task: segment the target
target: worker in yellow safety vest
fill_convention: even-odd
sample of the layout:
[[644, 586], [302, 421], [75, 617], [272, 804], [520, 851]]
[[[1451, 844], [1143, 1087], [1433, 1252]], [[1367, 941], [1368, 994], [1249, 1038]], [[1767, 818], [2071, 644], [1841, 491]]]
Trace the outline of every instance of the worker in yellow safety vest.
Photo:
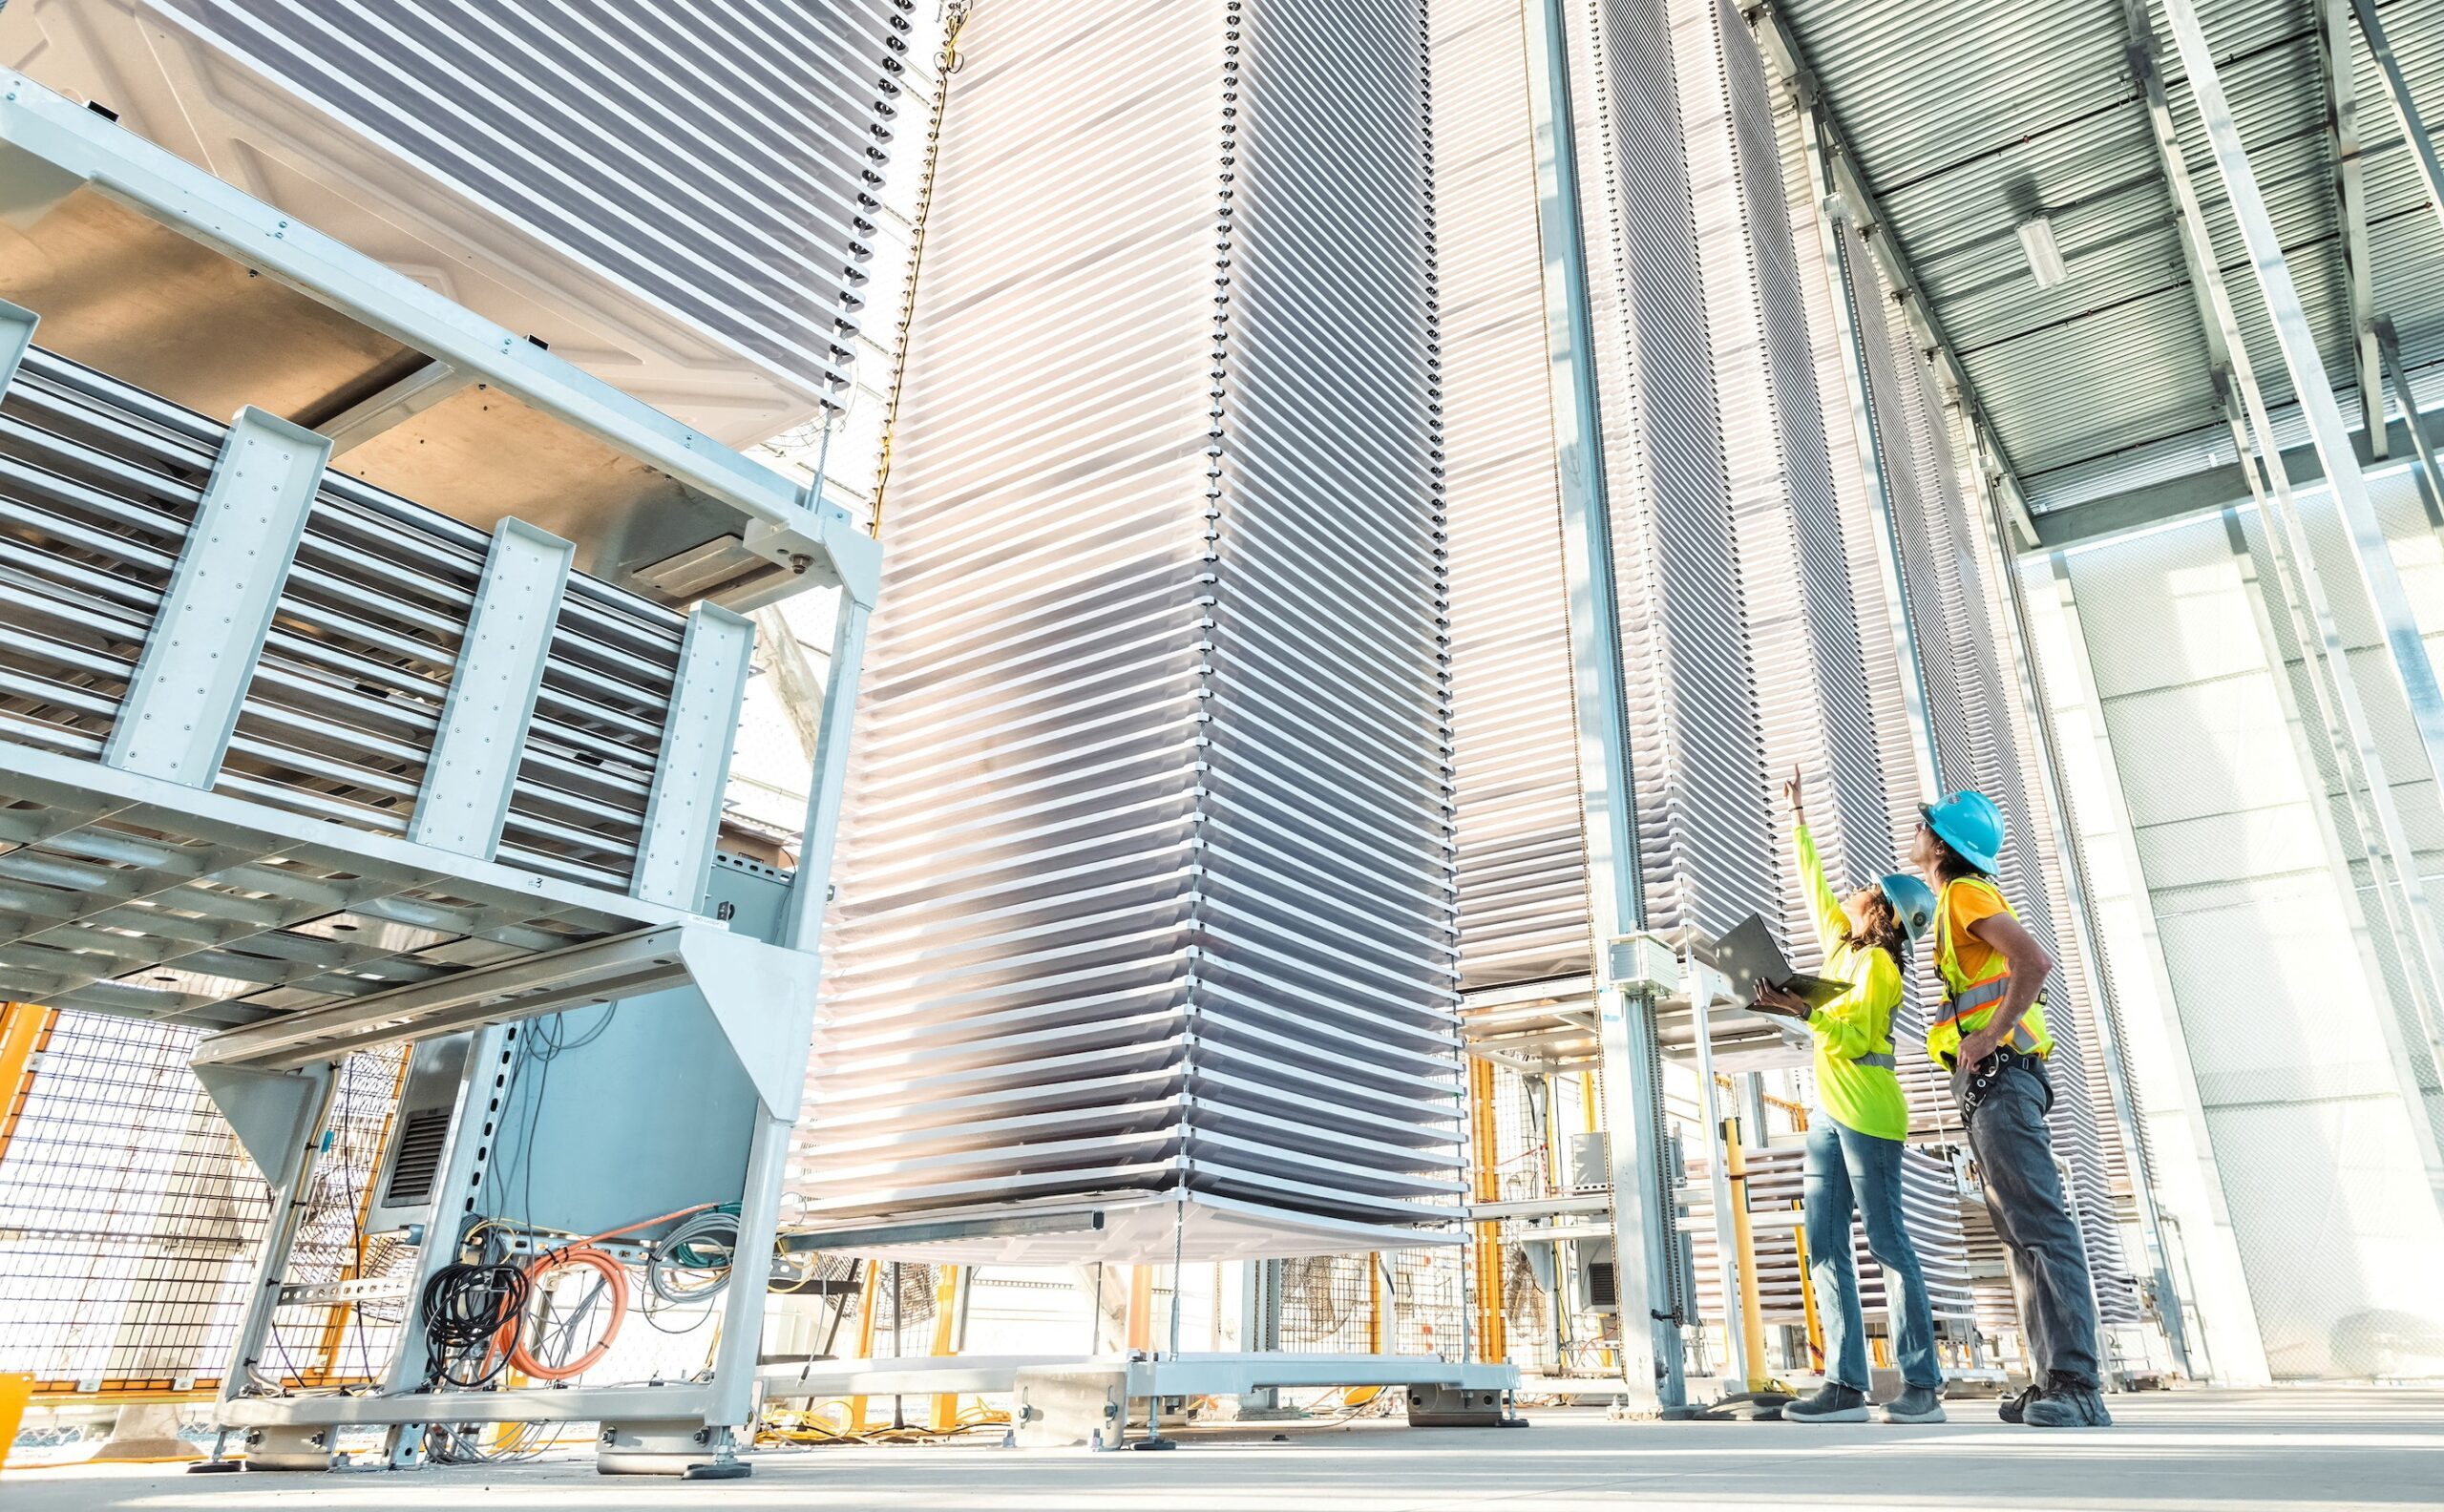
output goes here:
[[1897, 1073], [1890, 1022], [1904, 1000], [1907, 954], [1932, 925], [1937, 898], [1915, 874], [1892, 873], [1843, 895], [1829, 885], [1805, 818], [1803, 782], [1796, 769], [1783, 788], [1792, 812], [1797, 868], [1822, 956], [1819, 976], [1848, 984], [1843, 995], [1817, 1007], [1781, 989], [1760, 985], [1757, 1008], [1803, 1022], [1813, 1036], [1815, 1109], [1804, 1137], [1803, 1219], [1810, 1283], [1823, 1322], [1824, 1379], [1818, 1393], [1782, 1408], [1781, 1420], [1803, 1423], [1866, 1421], [1870, 1377], [1852, 1233], [1854, 1212], [1862, 1221], [1869, 1250], [1885, 1273], [1895, 1359], [1904, 1389], [1882, 1408], [1887, 1423], [1944, 1422], [1942, 1372], [1924, 1271], [1904, 1218], [1903, 1165], [1910, 1114]]
[[1928, 1054], [1949, 1072], [1991, 1216], [2012, 1271], [2032, 1362], [2032, 1385], [2001, 1407], [2004, 1421], [2048, 1427], [2109, 1426], [2111, 1420], [2099, 1394], [2096, 1311], [2083, 1239], [2063, 1189], [2046, 1119], [2054, 1098], [2046, 1065], [2054, 1044], [2043, 1013], [2042, 991], [2054, 964], [2049, 952], [2023, 925], [1993, 878], [2007, 832], [2001, 810], [1983, 793], [1965, 789], [1923, 808], [1911, 860], [1938, 896], [1931, 958], [1944, 998], [1928, 1035]]

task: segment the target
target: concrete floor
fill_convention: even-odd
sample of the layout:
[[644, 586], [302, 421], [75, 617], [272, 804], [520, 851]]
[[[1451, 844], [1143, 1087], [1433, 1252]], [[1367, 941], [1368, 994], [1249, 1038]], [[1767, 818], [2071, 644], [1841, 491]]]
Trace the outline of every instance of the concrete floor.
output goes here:
[[687, 1483], [600, 1478], [581, 1455], [515, 1468], [294, 1476], [189, 1477], [150, 1468], [8, 1471], [0, 1500], [9, 1512], [315, 1508], [370, 1512], [454, 1506], [495, 1512], [657, 1512], [694, 1504], [732, 1509], [903, 1509], [907, 1512], [1095, 1512], [1156, 1508], [1216, 1512], [1447, 1512], [1496, 1506], [1528, 1512], [1694, 1508], [2080, 1508], [2185, 1512], [2196, 1509], [2444, 1506], [2444, 1392], [2405, 1389], [2160, 1394], [2114, 1399], [2118, 1427], [2107, 1432], [2050, 1433], [1998, 1424], [1986, 1402], [1956, 1402], [1955, 1422], [1931, 1428], [1762, 1424], [1609, 1424], [1592, 1412], [1542, 1410], [1527, 1431], [1410, 1430], [1390, 1421], [1288, 1429], [1285, 1442], [1249, 1430], [1194, 1433], [1172, 1454], [1001, 1451], [984, 1443], [928, 1448], [840, 1447], [758, 1454], [752, 1480]]

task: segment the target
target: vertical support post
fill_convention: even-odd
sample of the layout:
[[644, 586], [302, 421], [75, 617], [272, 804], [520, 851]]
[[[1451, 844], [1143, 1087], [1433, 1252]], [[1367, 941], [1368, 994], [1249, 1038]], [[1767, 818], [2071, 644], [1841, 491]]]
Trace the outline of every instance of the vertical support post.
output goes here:
[[4, 1161], [31, 1093], [43, 1053], [47, 1048], [59, 1011], [29, 1004], [0, 1002], [0, 1159]]
[[[937, 1308], [931, 1354], [937, 1358], [955, 1354], [955, 1342], [960, 1304], [968, 1285], [969, 1268], [947, 1263], [939, 1268], [936, 1298]], [[937, 1432], [948, 1433], [958, 1426], [959, 1397], [957, 1394], [938, 1394], [931, 1399], [931, 1424]]]
[[[877, 1328], [878, 1300], [885, 1271], [881, 1262], [870, 1258], [861, 1262], [861, 1280], [855, 1357], [865, 1361], [873, 1360]], [[849, 1429], [852, 1434], [862, 1433], [866, 1427], [869, 1398], [861, 1395], [849, 1397]], [[1099, 1312], [1101, 1299], [1097, 1297], [1093, 1306]]]
[[1835, 334], [1844, 358], [1844, 396], [1852, 426], [1855, 449], [1865, 479], [1887, 629], [1894, 644], [1920, 798], [1929, 803], [1942, 795], [1943, 786], [1928, 695], [1901, 559], [1899, 529], [1874, 415], [1871, 371], [1854, 308], [1855, 277], [1844, 231], [1853, 211], [1836, 191], [1829, 158], [1833, 148], [1813, 102], [1801, 93], [1796, 115], [1806, 164]]
[[0, 299], [0, 395], [4, 395], [13, 382], [22, 360], [31, 346], [39, 319], [35, 312]]
[[327, 439], [250, 406], [232, 421], [102, 754], [106, 765], [200, 789], [210, 789], [218, 776], [327, 461]]
[[1711, 1043], [1710, 1013], [1717, 995], [1714, 972], [1692, 961], [1685, 979], [1692, 1020], [1701, 1122], [1707, 1142], [1706, 1160], [1723, 1326], [1733, 1368], [1724, 1375], [1743, 1383], [1755, 1374], [1755, 1361], [1748, 1355], [1741, 1321], [1743, 1290], [1748, 1282], [1738, 1264], [1738, 1240], [1725, 1139], [1738, 1125], [1723, 1118]]
[[640, 899], [691, 911], [701, 907], [715, 850], [727, 772], [754, 638], [751, 620], [710, 604], [699, 603], [690, 615], [684, 636], [675, 686], [649, 795], [631, 891]]
[[495, 527], [407, 838], [463, 855], [490, 859], [497, 849], [548, 659], [574, 550], [572, 543], [513, 517]]
[[2440, 160], [2433, 141], [2425, 127], [2381, 18], [2375, 0], [2351, 0], [2361, 32], [2380, 69], [2389, 101], [2412, 155], [2432, 209], [2444, 219], [2444, 160]]
[[[465, 1051], [453, 1112], [433, 1188], [436, 1194], [424, 1239], [408, 1278], [407, 1297], [419, 1298], [434, 1274], [459, 1259], [474, 1203], [489, 1172], [492, 1152], [498, 1144], [505, 1108], [499, 1103], [513, 1071], [515, 1037], [532, 1032], [529, 1024], [474, 1029]], [[380, 1390], [385, 1396], [413, 1392], [422, 1382], [428, 1353], [425, 1317], [420, 1306], [408, 1309]]]
[[2355, 372], [2370, 458], [2382, 461], [2390, 453], [2375, 318], [2358, 105], [2349, 42], [2349, 0], [2315, 0], [2320, 50], [2325, 70], [2328, 136], [2332, 150], [2345, 280], [2352, 330]]
[[[1502, 1245], [1499, 1221], [1484, 1220], [1472, 1225], [1477, 1284], [1477, 1334], [1485, 1360], [1498, 1362], [1507, 1358]], [[1497, 1139], [1495, 1066], [1481, 1057], [1469, 1058], [1469, 1098], [1473, 1189], [1474, 1202], [1494, 1203], [1501, 1197]]]
[[[331, 1066], [326, 1064], [301, 1074], [311, 1083], [277, 1167], [264, 1171], [273, 1188], [274, 1217], [265, 1232], [252, 1268], [254, 1284], [241, 1315], [217, 1399], [225, 1403], [251, 1390], [254, 1369], [264, 1354], [290, 1253], [311, 1201], [319, 1132], [328, 1115], [336, 1084]], [[227, 1112], [231, 1106], [221, 1091], [214, 1090], [215, 1101]], [[252, 1145], [248, 1151], [263, 1164]]]
[[1528, 0], [1523, 9], [1539, 210], [1550, 397], [1562, 520], [1593, 956], [1609, 1143], [1625, 1396], [1633, 1412], [1684, 1403], [1678, 1334], [1670, 1282], [1673, 1224], [1669, 1174], [1661, 1168], [1659, 1066], [1652, 996], [1626, 990], [1611, 971], [1612, 942], [1643, 927], [1644, 913], [1610, 516], [1600, 448], [1600, 418], [1578, 173], [1573, 136], [1566, 20], [1562, 0]]
[[838, 836], [853, 730], [872, 608], [843, 594], [835, 622], [830, 666], [816, 735], [806, 816], [782, 942], [793, 949], [816, 950], [831, 894], [831, 870]]
[[1739, 1281], [1738, 1329], [1739, 1337], [1743, 1390], [1760, 1394], [1768, 1384], [1765, 1345], [1753, 1225], [1749, 1208], [1749, 1192], [1742, 1121], [1737, 1115], [1723, 1122], [1722, 1137]]
[[797, 1107], [774, 1110], [760, 1105], [748, 1154], [738, 1231], [742, 1241], [734, 1253], [719, 1338], [713, 1355], [712, 1405], [706, 1410], [706, 1427], [746, 1424], [753, 1412], [757, 1367], [762, 1345], [762, 1326], [773, 1255], [770, 1237], [778, 1228], [780, 1198]]
[[[2390, 654], [2389, 662], [2418, 732], [2428, 779], [2444, 781], [2444, 696], [2372, 504], [2283, 251], [2239, 135], [2193, 0], [2165, 0], [2164, 6], [2234, 218], [2243, 235], [2290, 377]], [[2396, 851], [2397, 876], [2411, 902], [2411, 932], [2419, 948], [2426, 990], [2417, 994], [2417, 1011], [2432, 1053], [2444, 1058], [2444, 1016], [2433, 996], [2443, 978], [2433, 916], [2424, 905], [2414, 852], [2405, 845]], [[2425, 1154], [2430, 1177], [2444, 1193], [2444, 1159], [2431, 1135]], [[2283, 468], [2279, 449], [2268, 448], [2265, 465], [2279, 476]], [[2350, 675], [2346, 662], [2333, 661], [2336, 682], [2347, 685]], [[2372, 6], [2362, 2], [2363, 25], [2373, 19]], [[2387, 804], [2391, 793], [2371, 791], [2371, 800]], [[2302, 544], [2302, 571], [2312, 573]], [[2370, 771], [2371, 790], [2381, 786]]]

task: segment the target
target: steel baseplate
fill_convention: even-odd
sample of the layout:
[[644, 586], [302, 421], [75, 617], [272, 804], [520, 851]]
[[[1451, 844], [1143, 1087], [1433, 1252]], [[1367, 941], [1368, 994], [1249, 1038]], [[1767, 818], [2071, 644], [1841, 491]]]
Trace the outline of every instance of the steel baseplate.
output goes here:
[[334, 1460], [332, 1445], [335, 1429], [321, 1425], [291, 1424], [268, 1426], [251, 1430], [246, 1437], [245, 1468], [250, 1472], [320, 1472], [331, 1470]]
[[752, 1474], [752, 1466], [737, 1457], [730, 1427], [707, 1427], [694, 1420], [677, 1419], [604, 1423], [598, 1439], [597, 1469], [602, 1475], [654, 1475], [694, 1480], [743, 1479]]
[[1508, 1412], [1507, 1393], [1499, 1389], [1435, 1385], [1408, 1387], [1404, 1393], [1408, 1424], [1413, 1427], [1526, 1427], [1528, 1421]]

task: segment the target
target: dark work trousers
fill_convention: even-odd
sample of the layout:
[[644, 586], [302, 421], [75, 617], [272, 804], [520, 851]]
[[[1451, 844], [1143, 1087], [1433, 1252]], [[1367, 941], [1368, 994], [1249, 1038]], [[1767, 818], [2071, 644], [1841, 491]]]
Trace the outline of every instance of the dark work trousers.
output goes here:
[[[1982, 1173], [1988, 1209], [2008, 1254], [2037, 1382], [2043, 1383], [2054, 1371], [2066, 1372], [2093, 1384], [2099, 1379], [2096, 1348], [2097, 1319], [2085, 1250], [2054, 1160], [2046, 1116], [2054, 1095], [2043, 1070], [2022, 1063], [2005, 1071], [1971, 1115], [1963, 1103], [1970, 1145]], [[1957, 1101], [1966, 1083], [1967, 1072], [1954, 1071], [1951, 1087]]]

